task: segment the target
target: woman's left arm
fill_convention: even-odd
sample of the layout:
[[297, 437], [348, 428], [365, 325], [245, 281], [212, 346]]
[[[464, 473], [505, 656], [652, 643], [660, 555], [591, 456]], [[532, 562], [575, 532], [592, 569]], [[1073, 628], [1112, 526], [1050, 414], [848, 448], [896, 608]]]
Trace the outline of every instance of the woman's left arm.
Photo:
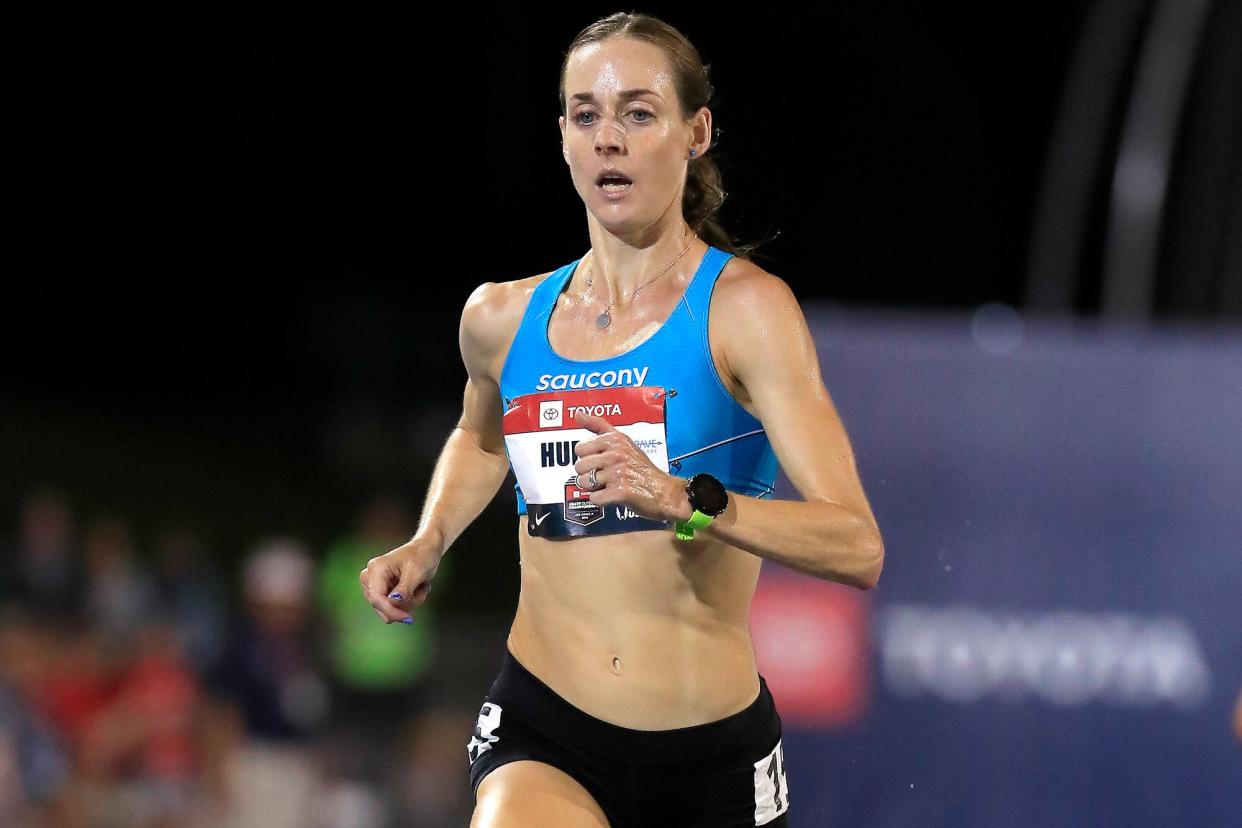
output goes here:
[[[814, 342], [796, 298], [783, 280], [752, 265], [732, 279], [720, 279], [711, 302], [712, 336], [718, 339], [730, 372], [746, 390], [783, 470], [805, 501], [762, 499], [729, 492], [728, 508], [701, 532], [798, 571], [864, 589], [873, 588], [880, 577], [884, 556], [882, 537], [860, 481], [848, 436], [822, 379]], [[685, 478], [671, 478], [669, 491], [676, 520], [688, 520], [692, 513], [684, 490]]]
[[[730, 492], [727, 509], [706, 528], [695, 530], [798, 571], [864, 589], [875, 587], [884, 562], [883, 540], [860, 482], [848, 437], [820, 375], [817, 353], [800, 306], [784, 281], [749, 264], [739, 273], [718, 280], [711, 301], [712, 338], [721, 343], [727, 371], [746, 391], [774, 449], [779, 463], [805, 501], [760, 499]], [[595, 468], [598, 477], [588, 499], [595, 504], [627, 504], [639, 514], [660, 520], [687, 521], [692, 515], [684, 480], [654, 466], [646, 452], [604, 418], [582, 411], [575, 414], [576, 421], [599, 436], [577, 443], [575, 470], [581, 478]]]

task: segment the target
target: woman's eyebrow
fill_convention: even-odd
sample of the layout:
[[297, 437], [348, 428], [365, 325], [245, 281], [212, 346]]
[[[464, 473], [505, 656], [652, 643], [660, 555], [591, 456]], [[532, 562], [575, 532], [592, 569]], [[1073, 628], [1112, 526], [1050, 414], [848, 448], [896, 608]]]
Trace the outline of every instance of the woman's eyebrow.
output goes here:
[[[627, 100], [644, 95], [651, 95], [663, 99], [658, 93], [649, 89], [630, 89], [621, 91], [616, 96], [622, 100]], [[576, 93], [570, 97], [572, 101], [593, 102], [596, 100], [594, 94], [588, 91]]]

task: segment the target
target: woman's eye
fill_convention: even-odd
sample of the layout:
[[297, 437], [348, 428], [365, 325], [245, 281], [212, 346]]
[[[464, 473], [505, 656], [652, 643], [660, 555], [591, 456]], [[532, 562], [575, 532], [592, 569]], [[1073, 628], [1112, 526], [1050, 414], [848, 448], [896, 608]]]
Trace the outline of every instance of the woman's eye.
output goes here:
[[[645, 110], [635, 110], [629, 113], [632, 116], [641, 116], [634, 119], [639, 122], [645, 122], [654, 118], [654, 114]], [[576, 114], [573, 120], [580, 124], [589, 123], [583, 119], [589, 116], [593, 116], [595, 113], [587, 111]]]

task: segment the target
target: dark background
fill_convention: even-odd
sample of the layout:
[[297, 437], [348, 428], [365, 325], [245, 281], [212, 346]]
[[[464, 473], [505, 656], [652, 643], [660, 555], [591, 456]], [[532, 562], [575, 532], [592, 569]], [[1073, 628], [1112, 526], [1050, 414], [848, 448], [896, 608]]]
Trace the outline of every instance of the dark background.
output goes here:
[[[232, 766], [244, 771], [202, 800], [301, 824], [436, 826], [465, 823], [473, 806], [462, 752], [503, 653], [520, 586], [512, 477], [441, 562], [434, 593], [411, 624], [382, 625], [357, 589], [357, 569], [411, 535], [437, 455], [458, 419], [465, 376], [456, 338], [462, 305], [477, 285], [547, 273], [587, 252], [587, 221], [559, 150], [557, 79], [563, 52], [579, 30], [615, 8], [256, 2], [85, 9], [22, 3], [0, 17], [4, 154], [0, 363], [0, 766], [18, 768], [21, 786], [0, 785], [0, 822], [60, 827], [197, 825], [171, 798]], [[793, 822], [891, 825], [1220, 823], [1242, 727], [1235, 626], [1227, 622], [1240, 573], [1220, 564], [1233, 554], [1239, 330], [1242, 326], [1242, 0], [1100, 0], [874, 3], [645, 6], [687, 34], [711, 68], [725, 226], [743, 242], [770, 237], [756, 263], [790, 283], [811, 322], [827, 386], [849, 431], [886, 546], [886, 574], [866, 593], [765, 565], [752, 611], [757, 656], [788, 720]], [[1108, 694], [1162, 686], [1171, 652], [1211, 681], [1208, 695], [1175, 709]], [[951, 691], [1001, 663], [1022, 668], [1031, 702], [1015, 708], [998, 682], [967, 703]], [[1114, 683], [1064, 709], [1047, 682], [1096, 676]], [[125, 735], [104, 762], [78, 760], [97, 732]], [[1091, 638], [1117, 612], [1128, 613], [1135, 635]], [[797, 710], [863, 717], [841, 731], [819, 718], [797, 724]], [[130, 699], [163, 687], [161, 707], [135, 719]], [[194, 761], [183, 775], [161, 759], [170, 745]], [[896, 628], [888, 621], [912, 609], [937, 623]], [[1148, 631], [1179, 634], [1171, 651]], [[797, 496], [783, 475], [776, 496]]]
[[[456, 419], [465, 375], [456, 341], [460, 308], [476, 284], [544, 273], [586, 252], [586, 223], [558, 149], [556, 80], [563, 50], [583, 25], [615, 8], [592, 5], [567, 13], [516, 8], [419, 10], [410, 4], [252, 2], [111, 12], [19, 11], [4, 28], [9, 278], [5, 293], [0, 502], [11, 502], [40, 480], [74, 491], [85, 510], [123, 510], [139, 521], [178, 514], [234, 550], [255, 533], [279, 528], [317, 539], [349, 518], [363, 494], [386, 486], [419, 503], [436, 453]], [[1087, 9], [1082, 2], [1023, 4], [905, 2], [781, 8], [650, 7], [686, 33], [712, 67], [726, 226], [742, 240], [778, 234], [757, 262], [788, 281], [802, 301], [949, 310], [998, 301], [1024, 310], [1031, 227], [1053, 126]], [[1098, 275], [1087, 266], [1068, 313], [1100, 313]], [[1213, 314], [1158, 298], [1152, 316]], [[482, 522], [512, 520], [506, 488]], [[1100, 209], [1087, 232], [1098, 248]]]

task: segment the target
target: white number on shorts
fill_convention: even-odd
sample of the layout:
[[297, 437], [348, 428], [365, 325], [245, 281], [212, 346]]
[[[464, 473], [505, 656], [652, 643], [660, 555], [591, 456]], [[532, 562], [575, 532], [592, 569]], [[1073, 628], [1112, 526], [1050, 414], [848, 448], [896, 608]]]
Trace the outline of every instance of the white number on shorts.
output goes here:
[[754, 763], [755, 826], [763, 826], [788, 810], [789, 794], [786, 779], [782, 744], [780, 739], [771, 753]]
[[489, 701], [484, 703], [481, 708], [472, 737], [467, 746], [469, 761], [471, 765], [483, 753], [490, 749], [499, 737], [493, 733], [500, 724], [502, 709], [499, 705]]

